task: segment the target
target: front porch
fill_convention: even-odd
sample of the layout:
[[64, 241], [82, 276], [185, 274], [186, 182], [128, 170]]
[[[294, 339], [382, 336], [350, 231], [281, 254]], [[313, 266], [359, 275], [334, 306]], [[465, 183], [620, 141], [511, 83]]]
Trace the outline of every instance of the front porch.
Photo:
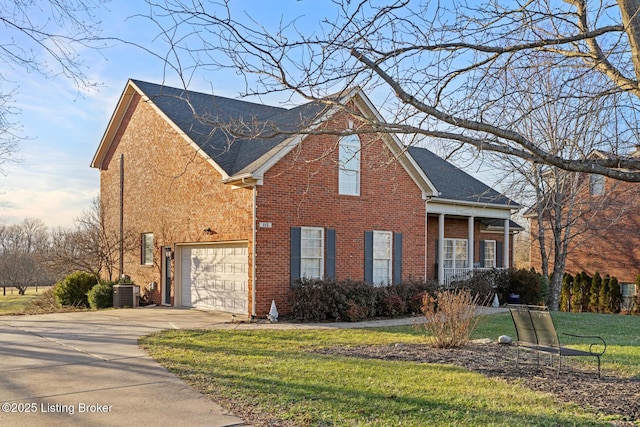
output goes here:
[[472, 277], [474, 273], [496, 269], [508, 269], [512, 264], [512, 253], [513, 249], [512, 240], [514, 233], [523, 230], [520, 226], [510, 220], [511, 210], [484, 205], [466, 206], [446, 204], [432, 201], [428, 203], [427, 215], [428, 219], [428, 227], [427, 234], [431, 242], [435, 241], [435, 255], [433, 259], [435, 267], [433, 275], [443, 287], [449, 287], [454, 282], [468, 279]]

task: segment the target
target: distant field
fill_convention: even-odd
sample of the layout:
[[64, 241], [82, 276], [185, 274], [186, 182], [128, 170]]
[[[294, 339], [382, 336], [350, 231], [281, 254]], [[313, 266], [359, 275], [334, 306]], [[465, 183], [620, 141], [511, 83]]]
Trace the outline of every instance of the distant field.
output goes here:
[[0, 288], [0, 315], [19, 314], [23, 313], [24, 308], [27, 303], [40, 295], [50, 287], [39, 286], [36, 293], [36, 287], [28, 288], [25, 295], [19, 295], [17, 288], [6, 288], [6, 295], [4, 295], [3, 288]]

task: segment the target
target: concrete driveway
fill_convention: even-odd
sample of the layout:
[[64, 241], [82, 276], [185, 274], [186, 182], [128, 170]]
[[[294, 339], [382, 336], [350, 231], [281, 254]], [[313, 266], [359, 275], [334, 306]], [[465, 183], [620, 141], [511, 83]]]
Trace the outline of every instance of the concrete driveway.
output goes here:
[[246, 426], [242, 420], [226, 412], [222, 408], [191, 388], [147, 356], [137, 345], [137, 337], [164, 329], [205, 328], [220, 326], [231, 319], [229, 314], [170, 308], [141, 308], [91, 312], [83, 312], [28, 316], [0, 316], [0, 425], [15, 426], [141, 426], [145, 425], [166, 426]]

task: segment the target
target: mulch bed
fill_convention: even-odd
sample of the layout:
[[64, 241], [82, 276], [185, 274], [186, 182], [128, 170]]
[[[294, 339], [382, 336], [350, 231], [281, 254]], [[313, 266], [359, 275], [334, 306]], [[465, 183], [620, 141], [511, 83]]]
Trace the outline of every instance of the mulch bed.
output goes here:
[[535, 355], [530, 352], [520, 352], [526, 359], [515, 368], [516, 351], [514, 346], [485, 341], [469, 343], [465, 347], [453, 349], [436, 349], [425, 344], [406, 344], [324, 348], [315, 352], [353, 357], [456, 365], [485, 375], [517, 383], [534, 390], [552, 394], [561, 402], [572, 402], [586, 408], [591, 407], [604, 414], [622, 417], [621, 421], [611, 423], [618, 426], [637, 425], [633, 422], [640, 419], [640, 381], [617, 377], [603, 369], [601, 379], [597, 379], [597, 363], [595, 358], [583, 358], [589, 363], [585, 364], [570, 363], [576, 358], [563, 358], [563, 371], [557, 376], [557, 358], [553, 368], [542, 363], [550, 361], [548, 357], [541, 356], [541, 369], [537, 369]]

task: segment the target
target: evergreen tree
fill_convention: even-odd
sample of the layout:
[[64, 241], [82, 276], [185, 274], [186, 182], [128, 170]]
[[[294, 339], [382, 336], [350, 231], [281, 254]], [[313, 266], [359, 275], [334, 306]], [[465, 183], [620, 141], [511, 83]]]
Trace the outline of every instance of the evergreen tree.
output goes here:
[[581, 308], [582, 295], [581, 294], [581, 286], [582, 276], [580, 273], [575, 276], [573, 283], [571, 287], [571, 312], [579, 312]]
[[602, 309], [602, 312], [607, 312], [608, 310], [610, 298], [610, 279], [609, 275], [606, 275], [603, 280], [601, 286], [599, 296], [599, 305]]
[[[571, 291], [574, 280], [574, 278], [570, 273], [565, 273], [563, 277], [560, 300], [559, 309], [560, 311], [564, 311], [568, 312], [571, 311]], [[639, 277], [640, 280], [640, 274]]]
[[592, 278], [587, 273], [583, 271], [582, 273], [581, 286], [581, 291], [580, 312], [586, 312], [590, 310], [588, 310], [590, 297], [589, 293], [591, 286]]
[[621, 308], [622, 296], [620, 286], [618, 281], [616, 277], [611, 277], [609, 284], [610, 291], [609, 292], [609, 311], [612, 313], [619, 313]]
[[600, 289], [602, 282], [602, 278], [597, 270], [592, 279], [589, 294], [589, 311], [596, 312], [600, 312], [601, 310], [599, 303], [599, 297]]

